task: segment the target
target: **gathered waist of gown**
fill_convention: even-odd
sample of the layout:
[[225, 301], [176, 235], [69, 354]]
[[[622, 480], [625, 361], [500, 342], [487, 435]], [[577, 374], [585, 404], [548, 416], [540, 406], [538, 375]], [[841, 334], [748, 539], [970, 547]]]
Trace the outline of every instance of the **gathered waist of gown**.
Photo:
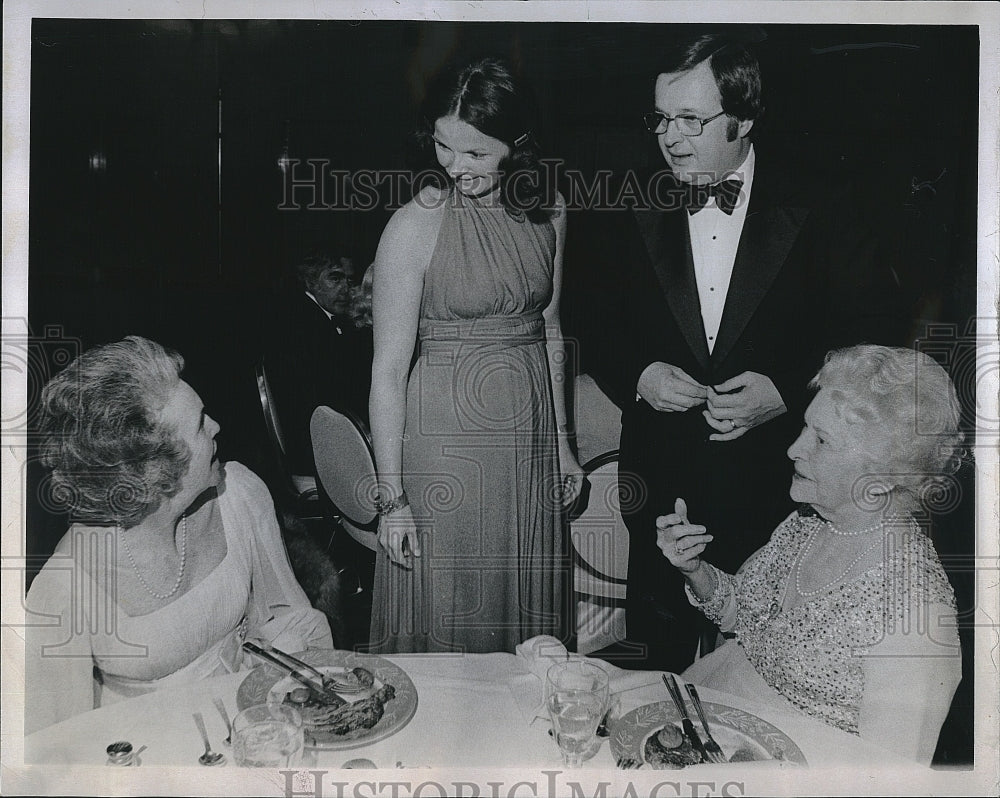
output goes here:
[[480, 317], [469, 319], [421, 319], [419, 327], [419, 343], [421, 356], [431, 351], [452, 350], [458, 347], [480, 349], [491, 351], [531, 345], [545, 340], [544, 318], [541, 311], [532, 311], [520, 314]]

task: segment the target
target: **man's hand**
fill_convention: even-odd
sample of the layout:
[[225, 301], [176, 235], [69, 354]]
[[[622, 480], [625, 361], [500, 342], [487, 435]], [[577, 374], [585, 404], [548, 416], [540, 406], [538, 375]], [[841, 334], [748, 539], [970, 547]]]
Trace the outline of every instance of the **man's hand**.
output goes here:
[[709, 440], [726, 441], [740, 437], [753, 427], [760, 425], [786, 412], [786, 407], [777, 389], [769, 377], [749, 370], [716, 386], [707, 388], [707, 408], [703, 413], [707, 423], [718, 432], [709, 436]]
[[637, 386], [637, 393], [655, 410], [663, 412], [683, 412], [706, 401], [708, 389], [693, 379], [681, 369], [663, 362], [655, 362], [647, 366], [640, 376]]

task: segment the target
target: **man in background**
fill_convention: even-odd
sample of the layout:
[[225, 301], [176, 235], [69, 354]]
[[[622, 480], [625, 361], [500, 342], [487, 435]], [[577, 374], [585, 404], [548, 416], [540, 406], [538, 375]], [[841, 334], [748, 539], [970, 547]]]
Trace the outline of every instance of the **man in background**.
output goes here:
[[309, 424], [313, 412], [319, 404], [350, 411], [367, 423], [372, 355], [371, 328], [356, 325], [352, 310], [356, 273], [353, 261], [348, 257], [312, 254], [295, 265], [298, 288], [279, 298], [264, 341], [264, 361], [276, 408], [286, 439], [288, 465], [294, 474], [315, 475]]

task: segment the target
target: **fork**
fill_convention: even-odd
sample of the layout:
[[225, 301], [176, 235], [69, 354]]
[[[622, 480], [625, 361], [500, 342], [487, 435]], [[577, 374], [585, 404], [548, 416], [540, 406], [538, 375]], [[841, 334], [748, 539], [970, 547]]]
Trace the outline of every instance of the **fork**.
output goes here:
[[331, 703], [341, 705], [346, 703], [345, 699], [339, 696], [332, 688], [318, 682], [285, 660], [249, 641], [243, 642], [243, 648], [286, 671], [291, 677], [304, 686], [315, 696], [325, 703]]
[[344, 681], [336, 675], [325, 674], [313, 666], [288, 653], [266, 643], [258, 646], [269, 654], [283, 658], [300, 669], [304, 670], [316, 677], [326, 690], [332, 689], [337, 692], [345, 694], [361, 692], [366, 688], [358, 684]]
[[709, 727], [696, 687], [692, 684], [686, 682], [685, 687], [699, 717], [705, 733], [704, 747], [708, 754], [711, 762], [716, 763], [726, 763], [728, 761], [724, 753], [712, 736]]

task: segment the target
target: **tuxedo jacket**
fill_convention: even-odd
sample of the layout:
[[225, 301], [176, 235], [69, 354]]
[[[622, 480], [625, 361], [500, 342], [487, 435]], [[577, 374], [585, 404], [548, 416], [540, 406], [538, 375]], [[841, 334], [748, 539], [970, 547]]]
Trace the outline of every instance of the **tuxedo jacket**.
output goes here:
[[313, 412], [318, 405], [350, 410], [367, 422], [373, 351], [371, 328], [356, 328], [350, 319], [330, 320], [320, 307], [301, 290], [278, 294], [268, 323], [264, 346], [264, 360], [274, 397], [275, 407], [285, 435], [289, 465], [295, 474], [315, 474], [309, 424]]
[[[875, 235], [865, 226], [845, 191], [808, 187], [758, 153], [753, 185], [716, 343], [710, 354], [703, 327], [685, 209], [662, 201], [669, 193], [673, 175], [646, 176], [638, 182], [645, 192], [634, 207], [592, 215], [587, 263], [579, 277], [592, 285], [590, 309], [575, 314], [601, 320], [600, 327], [577, 326], [584, 367], [624, 410], [619, 466], [623, 481], [622, 509], [631, 530], [634, 556], [663, 559], [655, 548], [655, 517], [672, 511], [676, 497], [686, 498], [691, 523], [704, 523], [716, 537], [705, 558], [730, 572], [767, 540], [773, 527], [793, 508], [788, 492], [793, 468], [785, 453], [799, 432], [810, 392], [807, 386], [830, 349], [861, 342], [896, 343], [901, 329], [900, 293], [890, 270], [878, 264]], [[660, 361], [680, 368], [700, 383], [713, 386], [749, 370], [771, 378], [788, 411], [732, 441], [708, 441], [711, 429], [702, 415], [705, 405], [683, 412], [658, 412], [636, 396], [637, 379], [649, 364]], [[656, 197], [644, 189], [656, 184]]]

